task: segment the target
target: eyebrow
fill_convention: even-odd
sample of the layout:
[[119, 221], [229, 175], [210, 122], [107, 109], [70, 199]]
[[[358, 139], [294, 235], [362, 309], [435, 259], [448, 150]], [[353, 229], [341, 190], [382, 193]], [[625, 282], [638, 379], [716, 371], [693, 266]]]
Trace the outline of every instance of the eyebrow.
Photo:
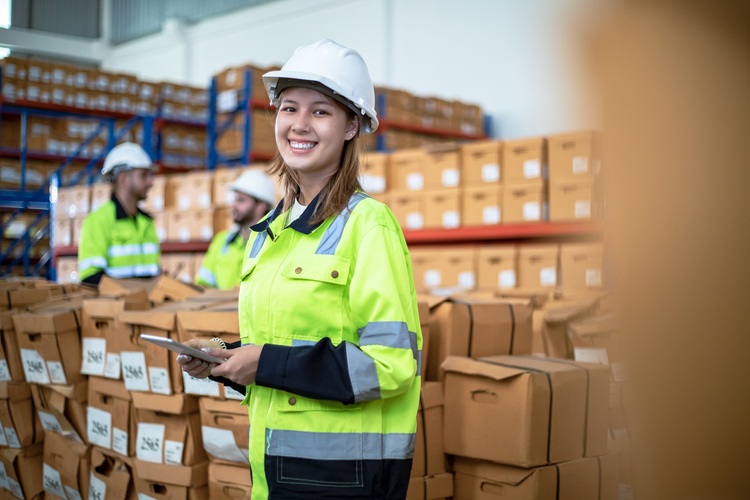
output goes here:
[[[314, 101], [310, 104], [315, 105], [325, 105], [332, 106], [336, 105], [332, 102], [327, 100], [317, 100], [319, 101]], [[282, 97], [280, 104], [292, 104], [299, 105], [299, 102], [293, 99], [283, 98]]]

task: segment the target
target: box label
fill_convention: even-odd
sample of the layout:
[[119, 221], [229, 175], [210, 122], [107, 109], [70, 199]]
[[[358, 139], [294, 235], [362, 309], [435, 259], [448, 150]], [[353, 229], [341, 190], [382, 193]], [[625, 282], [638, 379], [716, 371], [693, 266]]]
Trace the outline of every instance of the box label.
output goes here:
[[424, 186], [424, 179], [422, 173], [411, 173], [406, 176], [406, 186], [408, 190], [422, 190]]
[[242, 401], [245, 399], [245, 395], [228, 386], [224, 386], [224, 397], [227, 399], [237, 400]]
[[588, 164], [588, 156], [575, 156], [572, 160], [572, 170], [573, 174], [584, 174], [588, 173], [589, 169]]
[[574, 214], [576, 218], [591, 218], [591, 204], [590, 200], [577, 200], [574, 204]]
[[129, 456], [128, 449], [128, 432], [119, 428], [115, 427], [113, 430], [113, 434], [112, 449], [118, 453], [125, 456]]
[[164, 445], [165, 463], [167, 464], [178, 465], [182, 465], [182, 460], [184, 445], [182, 442], [174, 441], [170, 440], [166, 440]]
[[423, 216], [421, 212], [409, 212], [406, 217], [406, 225], [408, 229], [421, 229], [424, 225]]
[[89, 500], [106, 500], [106, 483], [95, 476], [93, 470], [91, 471], [90, 477], [89, 496]]
[[21, 444], [19, 440], [16, 432], [13, 427], [4, 427], [5, 437], [10, 448], [17, 448], [15, 449], [21, 448]]
[[475, 285], [475, 275], [473, 271], [465, 271], [458, 274], [458, 285], [462, 287], [473, 289]]
[[541, 163], [539, 159], [529, 159], [524, 161], [523, 166], [523, 174], [526, 179], [537, 178], [541, 177]]
[[371, 193], [383, 193], [386, 189], [386, 182], [384, 176], [378, 176], [364, 173], [361, 177], [360, 181], [364, 190], [365, 191]]
[[0, 446], [8, 446], [7, 440], [5, 436], [5, 435], [4, 431], [1, 425], [0, 427]]
[[2, 359], [1, 361], [0, 359], [0, 382], [10, 381], [11, 377], [9, 371], [7, 361], [6, 359]]
[[435, 269], [433, 270], [428, 270], [424, 272], [424, 282], [427, 287], [436, 287], [441, 285], [442, 279], [440, 270]]
[[500, 171], [499, 164], [494, 163], [483, 165], [481, 169], [481, 177], [483, 181], [487, 183], [498, 182], [500, 179]]
[[110, 413], [88, 405], [87, 410], [87, 434], [90, 444], [101, 446], [110, 450], [112, 446], [111, 430], [112, 426], [112, 416]]
[[452, 211], [447, 211], [443, 213], [442, 218], [442, 223], [444, 228], [454, 228], [459, 227], [460, 223], [460, 216], [458, 212], [454, 210], [450, 210]]
[[574, 357], [575, 361], [591, 363], [604, 365], [608, 365], [609, 363], [606, 349], [602, 348], [596, 348], [574, 347]]
[[219, 385], [218, 383], [207, 378], [199, 379], [191, 376], [185, 372], [182, 371], [184, 387], [184, 392], [187, 394], [193, 394], [197, 395], [219, 397]]
[[504, 270], [498, 273], [498, 283], [500, 288], [516, 288], [516, 274], [514, 270]]
[[167, 395], [171, 395], [171, 386], [167, 369], [158, 367], [149, 367], [148, 369], [151, 391], [155, 393]]
[[9, 479], [7, 475], [5, 467], [3, 462], [0, 462], [0, 487], [7, 490], [10, 490], [10, 486], [8, 480]]
[[27, 383], [28, 382], [44, 385], [50, 384], [50, 380], [45, 361], [37, 351], [32, 349], [21, 349], [20, 351]]
[[136, 442], [136, 457], [141, 460], [158, 463], [163, 463], [163, 453], [165, 426], [163, 424], [139, 423], [138, 428]]
[[202, 426], [203, 446], [207, 453], [214, 457], [225, 460], [242, 463], [247, 463], [248, 459], [247, 453], [242, 451], [238, 446], [231, 431], [210, 426]]
[[121, 367], [120, 354], [116, 353], [107, 353], [106, 358], [106, 365], [104, 375], [107, 378], [116, 379], [120, 379]]
[[585, 282], [587, 287], [600, 287], [602, 284], [602, 276], [601, 269], [595, 268], [590, 268], [585, 270]]
[[76, 490], [66, 485], [65, 490], [68, 496], [67, 495], [68, 500], [82, 500], [80, 493]]
[[460, 172], [456, 169], [446, 169], [442, 171], [442, 185], [446, 187], [457, 187], [460, 182]]
[[500, 223], [501, 219], [501, 209], [496, 206], [489, 206], [483, 208], [482, 213], [482, 220], [484, 224], [496, 224]]
[[67, 498], [62, 485], [62, 481], [59, 472], [44, 462], [43, 467], [43, 487], [44, 491], [58, 496], [63, 498]]
[[106, 358], [106, 339], [100, 338], [84, 337], [82, 340], [82, 353], [83, 359], [80, 373], [90, 375], [103, 375], [105, 370]]
[[124, 381], [127, 391], [149, 391], [149, 384], [146, 373], [145, 353], [136, 351], [121, 352], [121, 362]]
[[541, 220], [541, 207], [539, 202], [525, 202], [523, 205], [522, 214], [523, 220], [536, 221]]
[[540, 269], [540, 286], [554, 286], [557, 284], [556, 267], [545, 267]]

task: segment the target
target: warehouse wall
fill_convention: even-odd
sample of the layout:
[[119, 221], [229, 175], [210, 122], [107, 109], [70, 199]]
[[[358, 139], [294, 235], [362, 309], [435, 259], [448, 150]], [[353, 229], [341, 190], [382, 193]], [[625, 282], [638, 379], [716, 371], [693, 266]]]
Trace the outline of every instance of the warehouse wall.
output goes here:
[[615, 0], [537, 0], [526, 2], [506, 0], [283, 0], [210, 19], [195, 25], [168, 21], [161, 33], [115, 47], [104, 63], [104, 69], [134, 73], [140, 77], [203, 85], [216, 73], [229, 66], [248, 62], [260, 65], [282, 64], [297, 46], [322, 37], [329, 37], [359, 50], [367, 61], [376, 85], [400, 88], [418, 95], [428, 95], [480, 104], [493, 119], [493, 136], [505, 139], [558, 132], [598, 126], [598, 118], [589, 103], [594, 94], [592, 79], [587, 71], [586, 54], [580, 47], [589, 21], [602, 16]]

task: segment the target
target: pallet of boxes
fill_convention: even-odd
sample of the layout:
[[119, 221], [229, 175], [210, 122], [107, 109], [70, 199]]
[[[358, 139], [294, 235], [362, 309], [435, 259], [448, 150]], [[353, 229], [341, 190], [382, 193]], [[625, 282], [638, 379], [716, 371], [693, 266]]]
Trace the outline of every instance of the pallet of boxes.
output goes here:
[[170, 352], [138, 339], [144, 333], [182, 340], [200, 336], [219, 336], [229, 341], [238, 339], [236, 292], [207, 291], [165, 276], [147, 280], [113, 280], [104, 276], [97, 290], [77, 285], [60, 285], [41, 280], [2, 281], [0, 326], [0, 487], [9, 498], [29, 499], [46, 497], [115, 499], [148, 498], [192, 499], [248, 497], [251, 488], [247, 455], [247, 414], [237, 401], [243, 397], [210, 381], [196, 380], [183, 374]]

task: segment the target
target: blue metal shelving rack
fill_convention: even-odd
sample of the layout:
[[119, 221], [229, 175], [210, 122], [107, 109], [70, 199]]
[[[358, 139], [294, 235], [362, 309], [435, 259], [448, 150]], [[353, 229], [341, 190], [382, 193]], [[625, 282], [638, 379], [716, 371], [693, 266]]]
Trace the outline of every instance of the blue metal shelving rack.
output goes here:
[[[133, 115], [97, 111], [88, 113], [65, 107], [23, 101], [8, 103], [0, 101], [0, 127], [4, 126], [2, 116], [20, 115], [20, 148], [0, 148], [0, 157], [19, 158], [20, 178], [19, 189], [0, 189], [0, 209], [7, 214], [0, 226], [0, 235], [4, 235], [7, 229], [24, 213], [36, 213], [34, 217], [17, 238], [5, 246], [0, 247], [0, 277], [7, 276], [15, 266], [22, 265], [25, 276], [41, 276], [52, 280], [56, 279], [54, 264], [54, 219], [58, 188], [94, 182], [98, 173], [97, 167], [105, 156], [136, 123], [141, 122], [143, 130], [142, 145], [147, 152], [153, 153], [153, 115]], [[27, 137], [29, 116], [38, 116], [57, 119], [72, 118], [97, 121], [98, 125], [86, 139], [68, 156], [29, 151]], [[61, 163], [40, 186], [34, 189], [27, 188], [26, 162], [31, 159], [57, 161]], [[107, 145], [99, 153], [85, 158], [82, 153], [105, 129], [107, 136]], [[73, 176], [68, 183], [63, 183], [63, 174], [73, 162], [86, 162], [84, 168]], [[49, 236], [49, 249], [38, 259], [31, 259], [32, 248], [44, 241], [45, 236]], [[126, 118], [126, 122], [118, 131], [115, 120]], [[2, 83], [2, 68], [0, 68], [0, 87]], [[19, 245], [23, 250], [18, 256]]]

